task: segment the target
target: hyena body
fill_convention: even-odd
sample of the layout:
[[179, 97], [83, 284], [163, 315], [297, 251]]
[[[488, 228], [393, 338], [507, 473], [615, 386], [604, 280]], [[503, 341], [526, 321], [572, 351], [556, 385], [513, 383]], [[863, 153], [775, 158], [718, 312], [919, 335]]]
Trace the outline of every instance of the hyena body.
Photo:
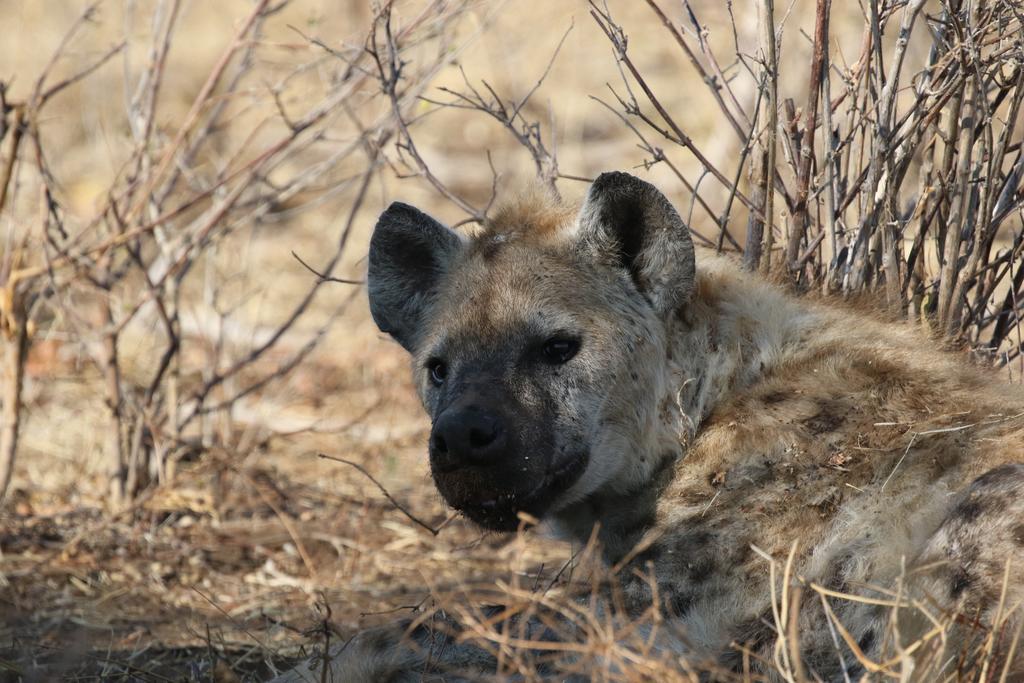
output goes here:
[[[420, 396], [434, 423], [429, 450], [434, 481], [447, 502], [484, 527], [514, 530], [520, 510], [542, 519], [562, 533], [584, 543], [596, 528], [607, 562], [628, 564], [619, 576], [626, 610], [640, 612], [655, 600], [680, 637], [667, 644], [682, 656], [713, 657], [725, 667], [741, 667], [738, 643], [769, 660], [776, 637], [765, 552], [784, 562], [793, 549], [791, 581], [872, 599], [831, 601], [835, 621], [829, 624], [819, 596], [809, 591], [802, 602], [799, 633], [804, 668], [826, 681], [864, 673], [854, 649], [872, 661], [893, 650], [889, 595], [869, 587], [901, 588], [936, 615], [965, 614], [945, 633], [952, 654], [1000, 611], [1019, 610], [1024, 596], [1024, 464], [1024, 393], [934, 348], [910, 328], [787, 295], [715, 254], [694, 253], [687, 229], [667, 200], [650, 184], [613, 172], [597, 179], [577, 215], [533, 199], [505, 209], [476, 237], [464, 240], [411, 207], [395, 204], [382, 215], [371, 245], [369, 283], [372, 310], [377, 323], [410, 351]], [[418, 680], [422, 671], [494, 667], [482, 650], [420, 630], [407, 635], [421, 645], [400, 645], [394, 631], [378, 631], [356, 638], [331, 664], [335, 680]], [[904, 616], [898, 635], [908, 644], [934, 626], [922, 616]], [[837, 638], [835, 620], [847, 633]]]

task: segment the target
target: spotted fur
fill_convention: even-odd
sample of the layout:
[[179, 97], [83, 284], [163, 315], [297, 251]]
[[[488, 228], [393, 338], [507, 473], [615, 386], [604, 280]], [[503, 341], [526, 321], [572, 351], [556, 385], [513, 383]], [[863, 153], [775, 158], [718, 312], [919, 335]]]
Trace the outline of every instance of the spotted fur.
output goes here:
[[[885, 601], [877, 588], [899, 586], [939, 614], [969, 615], [956, 622], [965, 643], [1001, 613], [1021, 612], [1024, 595], [1024, 441], [1024, 392], [940, 349], [916, 330], [827, 303], [794, 298], [723, 257], [694, 250], [684, 223], [660, 191], [630, 175], [612, 172], [597, 179], [573, 221], [566, 209], [536, 198], [498, 212], [496, 221], [473, 239], [461, 239], [409, 207], [389, 208], [378, 225], [370, 253], [370, 298], [375, 319], [411, 352], [420, 397], [434, 420], [456, 401], [497, 399], [516, 408], [508, 421], [522, 445], [507, 467], [522, 465], [523, 484], [512, 475], [459, 474], [459, 483], [434, 475], [448, 501], [485, 525], [495, 520], [476, 509], [493, 497], [513, 513], [531, 482], [544, 481], [577, 450], [586, 466], [571, 480], [553, 482], [530, 510], [557, 533], [584, 542], [596, 526], [609, 565], [628, 560], [621, 582], [627, 609], [639, 613], [652, 603], [651, 585], [631, 569], [654, 570], [661, 610], [685, 637], [685, 653], [739, 667], [737, 643], [770, 660], [775, 638], [765, 553], [783, 562], [796, 542], [793, 575], [806, 584]], [[859, 666], [848, 645], [837, 647], [818, 599], [803, 601], [801, 648], [805, 668], [825, 681], [856, 677]], [[868, 602], [835, 600], [832, 610], [867, 658], [892, 650], [889, 610]], [[529, 361], [529, 349], [545, 334], [579, 334], [579, 354], [558, 368]], [[488, 668], [455, 646], [450, 661], [417, 659], [388, 639], [381, 671], [441, 670], [456, 660]], [[907, 616], [898, 633], [906, 645], [932, 626], [920, 616]], [[424, 368], [437, 357], [448, 363], [448, 377], [440, 388], [431, 384]], [[338, 661], [378, 661], [351, 650]]]

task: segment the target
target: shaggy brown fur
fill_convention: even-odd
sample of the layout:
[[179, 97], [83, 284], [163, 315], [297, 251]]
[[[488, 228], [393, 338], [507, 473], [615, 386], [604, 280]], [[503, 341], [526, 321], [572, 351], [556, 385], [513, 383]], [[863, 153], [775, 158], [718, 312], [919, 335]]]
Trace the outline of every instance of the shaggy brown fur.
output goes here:
[[515, 239], [538, 245], [551, 244], [563, 240], [575, 216], [577, 207], [568, 206], [559, 202], [550, 192], [540, 185], [532, 185], [510, 201], [498, 206], [484, 226], [483, 232], [477, 239], [477, 243], [485, 243], [490, 240]]
[[[604, 174], [595, 182], [574, 223], [565, 221], [565, 211], [535, 198], [498, 212], [493, 223], [468, 243], [410, 207], [396, 205], [381, 217], [370, 253], [370, 303], [378, 323], [410, 350], [423, 403], [436, 423], [430, 448], [435, 480], [449, 502], [483, 525], [504, 529], [520, 509], [542, 518], [558, 532], [584, 542], [596, 527], [608, 564], [628, 562], [621, 574], [626, 611], [640, 613], [656, 599], [644, 574], [653, 569], [659, 607], [680, 637], [662, 639], [658, 647], [739, 667], [737, 643], [770, 660], [775, 639], [766, 554], [782, 562], [795, 544], [793, 580], [866, 599], [833, 601], [829, 618], [818, 600], [806, 600], [800, 613], [802, 662], [810, 673], [828, 681], [862, 674], [855, 649], [875, 662], [933, 628], [920, 610], [904, 616], [897, 635], [888, 628], [893, 587], [953, 625], [947, 633], [950, 654], [970, 645], [999, 612], [1019, 621], [1024, 597], [1024, 464], [1024, 393], [940, 350], [915, 330], [828, 305], [795, 299], [711, 252], [695, 254], [685, 226], [667, 200], [650, 185], [624, 174]], [[387, 643], [386, 651], [351, 649], [334, 662], [335, 680], [417, 680], [418, 671], [455, 665], [488, 668], [490, 659], [469, 645], [449, 643], [448, 655], [428, 663], [388, 640], [362, 640]], [[857, 643], [836, 647], [833, 617]], [[458, 448], [450, 444], [462, 429], [477, 435]]]

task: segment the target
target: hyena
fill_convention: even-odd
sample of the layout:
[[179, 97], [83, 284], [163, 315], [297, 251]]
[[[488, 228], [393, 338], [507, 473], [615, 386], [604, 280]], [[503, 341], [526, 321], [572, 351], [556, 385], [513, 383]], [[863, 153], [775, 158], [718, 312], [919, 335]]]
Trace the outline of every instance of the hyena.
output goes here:
[[[471, 238], [457, 234], [411, 206], [395, 202], [379, 218], [370, 244], [368, 284], [374, 321], [410, 353], [416, 387], [432, 422], [428, 453], [433, 481], [448, 504], [485, 529], [514, 531], [522, 511], [582, 544], [595, 532], [608, 564], [627, 563], [619, 578], [626, 611], [657, 607], [682, 636], [661, 647], [681, 647], [680, 656], [712, 657], [724, 667], [740, 667], [737, 642], [769, 662], [776, 637], [767, 565], [760, 551], [784, 560], [793, 550], [791, 580], [873, 600], [833, 600], [829, 616], [816, 593], [802, 600], [799, 621], [801, 662], [808, 675], [823, 680], [856, 680], [868, 662], [898, 649], [890, 625], [892, 594], [870, 588], [900, 586], [944, 622], [952, 676], [959, 664], [954, 654], [984, 634], [998, 612], [1012, 617], [1003, 625], [992, 670], [1024, 672], [1022, 663], [1006, 662], [1024, 595], [1024, 392], [940, 349], [913, 329], [823, 302], [798, 299], [714, 253], [697, 251], [681, 216], [655, 187], [626, 173], [611, 172], [596, 178], [578, 211], [536, 197], [511, 203]], [[363, 633], [340, 649], [329, 666], [335, 681], [384, 681], [483, 675], [496, 664], [484, 650], [423, 627], [404, 633], [397, 627]], [[904, 616], [896, 637], [910, 644], [934, 624]]]

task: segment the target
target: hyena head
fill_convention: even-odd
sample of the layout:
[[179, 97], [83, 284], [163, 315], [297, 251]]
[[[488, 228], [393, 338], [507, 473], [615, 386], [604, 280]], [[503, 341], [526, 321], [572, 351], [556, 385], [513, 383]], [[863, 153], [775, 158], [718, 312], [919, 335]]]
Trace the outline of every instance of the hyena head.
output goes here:
[[604, 173], [593, 183], [577, 216], [543, 202], [524, 202], [503, 211], [475, 237], [464, 238], [411, 206], [395, 203], [381, 215], [370, 243], [368, 285], [371, 311], [376, 323], [411, 353], [417, 390], [432, 420], [429, 450], [433, 480], [448, 503], [485, 528], [515, 530], [520, 510], [540, 519], [600, 491], [623, 491], [643, 480], [654, 466], [650, 435], [663, 431], [659, 405], [668, 394], [666, 365], [668, 329], [695, 286], [694, 250], [687, 228], [668, 200], [650, 184], [624, 173]]

